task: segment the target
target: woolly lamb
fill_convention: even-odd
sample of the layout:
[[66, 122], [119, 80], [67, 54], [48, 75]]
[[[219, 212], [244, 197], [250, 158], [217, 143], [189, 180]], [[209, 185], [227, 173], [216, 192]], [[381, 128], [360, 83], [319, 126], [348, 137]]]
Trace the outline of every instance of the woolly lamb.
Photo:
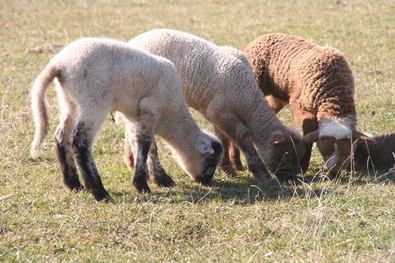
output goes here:
[[[166, 29], [157, 29], [142, 34], [131, 40], [130, 44], [156, 55], [162, 56], [172, 61], [177, 69], [181, 79], [183, 92], [187, 105], [197, 110], [213, 123], [217, 135], [225, 144], [228, 138], [234, 141], [246, 158], [250, 171], [257, 180], [264, 181], [271, 179], [265, 165], [281, 180], [295, 179], [295, 175], [300, 171], [299, 164], [299, 157], [305, 153], [305, 144], [301, 135], [291, 128], [287, 128], [280, 122], [263, 97], [256, 83], [250, 66], [244, 62], [248, 61], [241, 52], [232, 54], [236, 50], [228, 47], [221, 48], [203, 39], [187, 33]], [[221, 161], [220, 168], [223, 173], [237, 174], [233, 168], [224, 166], [224, 161]], [[237, 56], [242, 56], [245, 60], [240, 60]], [[227, 152], [224, 156], [228, 156]]]
[[288, 35], [275, 33], [261, 36], [248, 44], [243, 51], [251, 64], [257, 82], [275, 113], [279, 112], [284, 106], [288, 104], [297, 122], [301, 123], [305, 140], [308, 145], [306, 153], [303, 157], [301, 163], [303, 171], [307, 170], [311, 154], [312, 143], [317, 142], [318, 147], [332, 176], [349, 166], [352, 149], [352, 141], [361, 141], [374, 142], [374, 140], [355, 130], [357, 117], [354, 102], [354, 81], [350, 67], [343, 55], [336, 49], [328, 46], [322, 47], [300, 38]]
[[[176, 70], [171, 62], [164, 58], [154, 56], [122, 42], [108, 39], [85, 38], [75, 41], [56, 55], [37, 78], [32, 89], [32, 106], [36, 130], [31, 152], [33, 158], [39, 157], [39, 149], [47, 133], [49, 126], [44, 94], [54, 77], [61, 107], [60, 123], [55, 134], [57, 155], [65, 186], [72, 190], [79, 190], [83, 188], [79, 180], [75, 161], [80, 169], [87, 191], [93, 194], [96, 200], [112, 200], [103, 186], [93, 158], [92, 145], [94, 138], [99, 131], [109, 112], [114, 111], [122, 112], [127, 120], [127, 131], [129, 143], [135, 145], [136, 164], [132, 183], [139, 192], [150, 192], [146, 176], [146, 163], [148, 152], [156, 151], [156, 147], [152, 143], [155, 133], [162, 137], [180, 156], [181, 164], [195, 181], [210, 181], [221, 157], [222, 148], [219, 141], [200, 131], [189, 112], [182, 95], [181, 84]], [[172, 178], [166, 177], [152, 179], [159, 184], [165, 186], [173, 184]]]
[[380, 169], [389, 169], [394, 168], [395, 160], [395, 133], [394, 133], [384, 135], [375, 137], [372, 138], [376, 141], [376, 144], [367, 144], [361, 143], [357, 145], [355, 150], [354, 157], [355, 164], [357, 168], [369, 169], [373, 168]]

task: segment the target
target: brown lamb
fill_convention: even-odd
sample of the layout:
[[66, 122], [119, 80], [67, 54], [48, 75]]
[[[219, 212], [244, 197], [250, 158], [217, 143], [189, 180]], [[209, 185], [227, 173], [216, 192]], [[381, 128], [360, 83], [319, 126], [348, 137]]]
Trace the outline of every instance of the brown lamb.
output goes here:
[[[257, 82], [275, 113], [279, 112], [284, 106], [289, 105], [294, 117], [295, 121], [301, 124], [305, 140], [308, 144], [307, 150], [301, 161], [301, 167], [304, 172], [308, 169], [312, 145], [315, 141], [332, 175], [338, 175], [341, 170], [348, 167], [351, 157], [353, 141], [364, 142], [375, 142], [371, 138], [356, 130], [357, 119], [354, 101], [354, 79], [349, 65], [345, 58], [337, 49], [327, 46], [322, 47], [298, 37], [277, 33], [264, 35], [250, 42], [243, 50], [251, 65]], [[234, 145], [230, 145], [230, 152], [235, 152]], [[240, 166], [239, 162], [231, 164], [235, 167]], [[237, 159], [237, 157], [230, 157], [230, 159]]]

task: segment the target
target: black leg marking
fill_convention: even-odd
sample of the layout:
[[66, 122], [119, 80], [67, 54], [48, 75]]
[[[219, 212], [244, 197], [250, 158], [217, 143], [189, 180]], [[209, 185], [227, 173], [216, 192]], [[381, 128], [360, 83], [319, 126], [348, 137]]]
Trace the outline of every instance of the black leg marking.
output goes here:
[[171, 177], [166, 173], [159, 159], [157, 149], [157, 145], [155, 140], [154, 140], [151, 145], [150, 150], [148, 156], [147, 164], [148, 166], [147, 168], [149, 176], [150, 181], [161, 187], [170, 187], [175, 185], [175, 183]]
[[97, 201], [105, 200], [106, 201], [111, 201], [111, 198], [108, 193], [104, 188], [99, 174], [96, 167], [91, 149], [91, 145], [93, 138], [89, 138], [87, 132], [84, 127], [84, 123], [79, 123], [75, 129], [72, 138], [72, 143], [74, 155], [78, 165], [81, 171], [81, 174], [85, 182], [85, 186], [88, 192], [92, 193]]
[[66, 142], [66, 145], [63, 145], [62, 141], [56, 140], [56, 146], [57, 158], [59, 162], [61, 171], [63, 176], [63, 184], [68, 188], [71, 190], [82, 190], [83, 188], [79, 180], [78, 173], [75, 164], [73, 154], [68, 150], [71, 150], [71, 147], [70, 142]]
[[137, 143], [136, 145], [137, 155], [135, 160], [134, 175], [132, 181], [132, 182], [136, 189], [139, 193], [145, 192], [147, 193], [151, 192], [151, 191], [147, 183], [147, 177], [146, 164], [148, 156], [148, 153], [150, 149], [152, 139], [151, 136], [141, 135], [136, 135], [136, 139]]

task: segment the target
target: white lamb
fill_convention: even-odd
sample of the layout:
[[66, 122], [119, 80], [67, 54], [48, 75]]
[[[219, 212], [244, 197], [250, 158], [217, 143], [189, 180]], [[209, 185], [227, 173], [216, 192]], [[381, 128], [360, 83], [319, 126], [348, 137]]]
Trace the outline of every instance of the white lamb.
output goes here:
[[[135, 146], [133, 154], [137, 159], [132, 183], [139, 192], [150, 192], [146, 175], [146, 162], [149, 151], [156, 151], [155, 145], [151, 146], [155, 133], [162, 137], [180, 157], [181, 164], [191, 177], [200, 183], [210, 181], [221, 157], [222, 147], [218, 140], [201, 131], [191, 117], [182, 94], [180, 81], [174, 65], [165, 58], [156, 57], [122, 42], [106, 39], [85, 38], [75, 41], [56, 55], [37, 78], [32, 89], [32, 105], [36, 130], [31, 152], [33, 158], [39, 157], [39, 149], [48, 131], [48, 119], [45, 101], [45, 93], [51, 81], [55, 79], [61, 110], [60, 123], [55, 134], [57, 155], [65, 186], [72, 190], [79, 190], [83, 188], [79, 180], [76, 165], [80, 169], [87, 191], [93, 194], [96, 200], [112, 200], [103, 185], [95, 164], [92, 152], [92, 145], [94, 138], [99, 131], [109, 112], [114, 111], [122, 112], [127, 120], [127, 142]], [[165, 186], [173, 185], [173, 180], [166, 175], [159, 178], [149, 178], [160, 185]]]
[[[213, 123], [216, 133], [224, 143], [229, 139], [233, 140], [245, 156], [250, 171], [257, 180], [266, 181], [271, 178], [265, 166], [281, 180], [295, 179], [296, 174], [300, 171], [299, 164], [299, 158], [305, 153], [305, 144], [301, 135], [291, 128], [285, 127], [275, 115], [264, 98], [254, 78], [252, 70], [243, 54], [229, 47], [221, 48], [203, 39], [187, 33], [166, 29], [159, 29], [144, 33], [131, 40], [128, 44], [142, 49], [156, 55], [162, 56], [173, 62], [181, 78], [183, 94], [188, 106], [197, 110]], [[223, 172], [235, 175], [236, 171], [230, 166], [226, 166], [226, 158], [219, 164]], [[225, 152], [224, 157], [229, 156]], [[125, 150], [130, 146], [126, 145]]]

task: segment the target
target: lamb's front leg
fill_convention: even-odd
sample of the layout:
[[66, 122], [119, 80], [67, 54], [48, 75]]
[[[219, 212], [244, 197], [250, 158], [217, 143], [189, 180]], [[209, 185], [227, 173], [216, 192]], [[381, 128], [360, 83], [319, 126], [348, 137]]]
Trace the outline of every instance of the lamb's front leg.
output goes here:
[[[318, 122], [314, 115], [308, 114], [304, 114], [310, 117], [308, 117], [304, 118], [302, 122], [303, 136], [318, 129]], [[303, 174], [305, 174], [308, 169], [311, 157], [313, 144], [306, 143], [306, 151], [304, 155], [302, 157], [300, 161], [300, 166]]]
[[[171, 177], [167, 174], [162, 165], [158, 156], [156, 140], [153, 140], [148, 154], [147, 165], [147, 170], [149, 177], [148, 179], [152, 182], [161, 187], [167, 187], [174, 186], [175, 184]], [[134, 171], [134, 165], [133, 148], [132, 143], [135, 141], [129, 139], [134, 136], [133, 131], [132, 133], [133, 128], [129, 126], [126, 130], [125, 137], [124, 156], [124, 160], [130, 170]]]
[[217, 128], [217, 131], [224, 133], [235, 142], [236, 146], [240, 149], [244, 156], [248, 165], [248, 167], [251, 173], [257, 181], [266, 181], [271, 180], [270, 174], [263, 163], [254, 147], [251, 134], [248, 128], [234, 115], [229, 113], [225, 115], [218, 114], [214, 114], [210, 119], [214, 124]]
[[153, 140], [149, 151], [147, 163], [148, 167], [149, 180], [157, 185], [161, 187], [170, 187], [175, 185], [175, 183], [171, 177], [166, 173], [159, 159], [157, 149], [157, 145], [155, 140]]
[[266, 167], [263, 162], [260, 158], [258, 154], [253, 145], [252, 140], [246, 139], [240, 139], [236, 137], [235, 142], [236, 146], [240, 149], [245, 157], [250, 172], [254, 177], [257, 181], [265, 182], [271, 180], [272, 178]]
[[217, 167], [221, 174], [233, 177], [237, 177], [237, 172], [233, 166], [229, 157], [230, 157], [229, 149], [230, 147], [230, 141], [228, 137], [219, 129], [215, 127], [214, 126], [216, 136], [221, 140], [223, 147], [223, 155], [218, 167]]
[[135, 156], [134, 174], [132, 179], [132, 183], [139, 193], [145, 192], [146, 193], [152, 192], [151, 191], [147, 183], [147, 177], [146, 164], [151, 144], [153, 139], [153, 135], [142, 133], [137, 133], [132, 136], [129, 133], [129, 141], [130, 145], [134, 145], [136, 147], [132, 147], [133, 151], [133, 156]]

